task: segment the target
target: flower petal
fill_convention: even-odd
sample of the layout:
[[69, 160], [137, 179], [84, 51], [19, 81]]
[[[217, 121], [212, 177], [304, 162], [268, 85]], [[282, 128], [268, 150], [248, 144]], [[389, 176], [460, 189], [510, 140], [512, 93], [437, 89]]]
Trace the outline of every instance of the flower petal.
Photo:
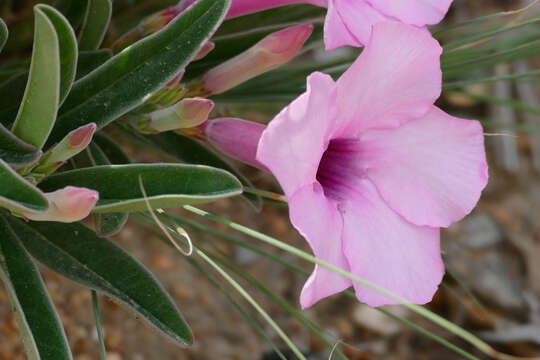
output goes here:
[[[340, 214], [337, 210], [335, 203], [324, 196], [323, 189], [319, 183], [305, 186], [296, 192], [289, 200], [290, 214], [291, 221], [297, 230], [303, 235], [310, 245], [316, 257], [349, 272], [349, 267], [341, 247], [342, 225], [343, 221]], [[342, 291], [351, 286], [351, 281], [317, 264], [313, 272], [305, 284], [301, 293], [300, 302], [303, 309], [309, 307], [321, 299]]]
[[325, 19], [324, 38], [326, 50], [332, 50], [343, 45], [361, 46], [367, 43], [370, 37], [372, 26], [377, 23], [389, 19], [366, 2], [362, 0], [329, 0], [328, 5], [328, 11]]
[[425, 116], [392, 130], [375, 130], [364, 133], [360, 138], [362, 161], [370, 178], [388, 205], [409, 221], [420, 226], [445, 227], [467, 215], [475, 206], [488, 179], [484, 140], [482, 126], [476, 121], [453, 118], [434, 106]]
[[279, 182], [287, 196], [291, 196], [297, 190], [306, 185], [315, 182], [318, 165], [322, 155], [325, 151], [333, 124], [329, 112], [332, 94], [335, 87], [335, 83], [330, 76], [317, 72], [310, 75], [307, 80], [307, 91], [282, 110], [270, 123], [264, 131], [258, 146], [256, 159], [270, 170]]
[[366, 0], [383, 13], [388, 16], [394, 17], [405, 23], [419, 26], [423, 26], [427, 24], [437, 24], [443, 19], [449, 8], [453, 0]]
[[[379, 196], [373, 184], [366, 180], [362, 180], [355, 185], [357, 191], [341, 208], [344, 220], [343, 231], [343, 248], [352, 273], [414, 303], [421, 304], [430, 302], [444, 274], [444, 267], [440, 253], [439, 228], [419, 227], [409, 223], [389, 208]], [[375, 291], [354, 282], [355, 291], [358, 299], [371, 306], [399, 303]]]
[[441, 81], [440, 56], [442, 49], [427, 30], [393, 22], [376, 23], [373, 29], [371, 39], [359, 57], [337, 82], [336, 117], [340, 122], [341, 131], [337, 135], [349, 137], [371, 128], [387, 128], [396, 127], [409, 120], [420, 117], [428, 111], [441, 92]]

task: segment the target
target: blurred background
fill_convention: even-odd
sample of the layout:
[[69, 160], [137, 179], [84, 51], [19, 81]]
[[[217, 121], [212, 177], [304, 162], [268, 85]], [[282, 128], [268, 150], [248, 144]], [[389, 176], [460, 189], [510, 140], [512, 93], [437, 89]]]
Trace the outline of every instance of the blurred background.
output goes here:
[[[453, 115], [481, 120], [485, 128], [490, 170], [490, 181], [476, 209], [467, 218], [443, 231], [443, 253], [447, 274], [429, 308], [487, 341], [499, 350], [521, 356], [540, 356], [540, 56], [540, 2], [523, 12], [494, 18], [449, 31], [449, 26], [474, 18], [525, 7], [533, 1], [507, 0], [455, 0], [446, 20], [432, 29], [444, 45], [488, 29], [507, 26], [535, 18], [528, 26], [468, 45], [468, 49], [492, 47], [472, 68], [470, 58], [449, 56], [443, 59], [446, 86], [438, 105]], [[174, 299], [193, 331], [196, 340], [193, 346], [183, 350], [157, 334], [116, 303], [101, 296], [101, 316], [109, 360], [178, 359], [214, 360], [219, 359], [277, 359], [267, 341], [253, 329], [226, 295], [198, 271], [145, 228], [131, 222], [114, 240], [151, 269]], [[389, 359], [456, 359], [460, 356], [400, 322], [342, 295], [336, 295], [301, 313], [317, 324], [333, 342], [342, 342], [340, 348], [351, 360]], [[325, 54], [320, 43], [320, 25], [324, 12], [317, 8], [302, 4], [231, 21], [216, 35], [224, 37], [238, 27], [244, 29], [274, 15], [293, 22], [292, 14], [301, 13], [318, 24], [313, 40], [285, 73], [291, 75], [288, 89], [281, 89], [279, 82], [257, 93], [255, 81], [216, 98], [215, 116], [229, 115], [265, 123], [301, 91], [307, 69], [323, 69], [336, 76], [358, 53], [348, 48]], [[100, 359], [89, 291], [42, 267], [46, 284], [57, 307], [76, 360]], [[298, 311], [298, 299], [305, 277], [242, 247], [191, 227], [185, 227], [196, 243], [218, 250]], [[289, 223], [287, 209], [276, 203], [267, 203], [259, 214], [242, 201], [227, 198], [204, 208], [308, 251], [307, 245]], [[10, 39], [0, 59], [0, 82], [12, 75], [17, 66], [24, 70], [32, 44], [32, 0], [0, 0], [0, 15], [10, 27]], [[326, 345], [281, 306], [251, 284], [240, 281], [311, 360], [330, 359], [331, 352]], [[113, 21], [106, 45], [136, 24], [144, 17], [175, 2], [159, 0], [115, 0]], [[6, 292], [0, 286], [0, 360], [26, 359]], [[393, 314], [417, 323], [483, 359], [476, 350], [402, 307], [387, 307]], [[279, 192], [279, 187], [271, 176], [241, 164], [236, 165], [258, 188]], [[161, 155], [120, 139], [131, 157], [143, 161], [160, 161]], [[311, 265], [245, 237], [247, 242], [310, 270]], [[286, 348], [265, 322], [251, 313], [273, 342], [286, 353]], [[186, 76], [192, 76], [217, 58], [210, 54], [203, 65], [193, 64]], [[217, 230], [233, 234], [224, 226], [201, 222]], [[224, 282], [232, 299], [243, 302]], [[270, 89], [275, 96], [272, 102], [263, 99]], [[477, 78], [491, 79], [482, 82], [470, 81]], [[190, 214], [177, 212], [189, 220]], [[534, 74], [521, 77], [512, 74]]]

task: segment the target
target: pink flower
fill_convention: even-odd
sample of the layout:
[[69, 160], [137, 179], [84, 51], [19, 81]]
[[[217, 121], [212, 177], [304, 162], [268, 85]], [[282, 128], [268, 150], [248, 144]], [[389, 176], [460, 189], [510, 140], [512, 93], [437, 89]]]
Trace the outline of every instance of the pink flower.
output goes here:
[[[307, 3], [328, 8], [324, 29], [324, 39], [327, 50], [331, 50], [344, 45], [359, 46], [366, 44], [369, 39], [372, 26], [378, 22], [393, 20], [420, 27], [439, 23], [445, 16], [453, 0], [233, 0], [226, 18], [231, 18], [280, 6], [299, 3]], [[185, 8], [196, 0], [185, 0], [179, 8]]]
[[443, 19], [453, 0], [328, 0], [328, 11], [325, 22], [324, 33], [324, 38], [327, 51], [344, 45], [361, 46], [367, 43], [370, 37], [372, 26], [380, 21], [395, 20], [420, 27], [431, 24], [437, 24]]
[[[415, 303], [425, 303], [431, 300], [444, 274], [444, 266], [441, 258], [439, 230], [462, 218], [474, 208], [488, 179], [482, 128], [479, 122], [452, 117], [433, 105], [441, 92], [440, 47], [427, 30], [393, 22], [383, 22], [375, 25], [370, 39], [361, 55], [336, 83], [327, 75], [316, 72], [307, 78], [307, 91], [282, 110], [264, 131], [259, 143], [256, 158], [275, 175], [288, 198], [291, 222], [306, 239], [317, 257], [378, 285]], [[321, 299], [341, 291], [353, 285], [359, 300], [373, 306], [396, 303], [392, 300], [320, 266], [316, 266], [304, 287], [299, 301], [305, 309]]]
[[23, 213], [24, 216], [31, 220], [40, 221], [75, 222], [83, 219], [87, 217], [99, 198], [98, 192], [90, 189], [68, 186], [57, 191], [45, 194], [49, 201], [49, 207], [47, 211], [41, 213], [33, 212]]

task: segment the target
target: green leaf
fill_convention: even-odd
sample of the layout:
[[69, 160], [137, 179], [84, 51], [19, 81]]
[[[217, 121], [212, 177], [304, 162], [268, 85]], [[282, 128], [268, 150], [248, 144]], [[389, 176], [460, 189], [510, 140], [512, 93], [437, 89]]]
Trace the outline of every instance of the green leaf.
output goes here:
[[9, 32], [7, 27], [4, 21], [0, 17], [0, 53], [7, 41]]
[[72, 357], [62, 325], [37, 269], [21, 243], [21, 234], [11, 227], [5, 216], [0, 214], [0, 264], [0, 274], [5, 285], [11, 302], [26, 351], [30, 360], [70, 360]]
[[84, 18], [87, 6], [87, 0], [56, 0], [55, 7], [61, 12], [62, 12], [69, 21], [73, 29], [77, 29], [81, 24]]
[[7, 127], [11, 127], [15, 118], [16, 118], [19, 105], [20, 104], [25, 92], [25, 88], [28, 80], [28, 72], [22, 73], [12, 77], [1, 85], [0, 86], [0, 123]]
[[23, 167], [37, 160], [41, 154], [35, 147], [24, 142], [18, 138], [7, 129], [0, 124], [0, 158], [14, 167]]
[[78, 54], [76, 37], [74, 32], [67, 19], [57, 10], [47, 5], [37, 5], [48, 17], [54, 26], [57, 34], [60, 54], [60, 97], [59, 106], [63, 102], [70, 90], [75, 78]]
[[126, 223], [130, 215], [126, 213], [100, 213], [98, 214], [94, 214], [94, 224], [98, 235], [103, 237], [112, 236], [116, 234], [121, 231], [123, 227]]
[[241, 194], [242, 186], [236, 178], [224, 170], [198, 165], [170, 164], [135, 164], [131, 165], [119, 165], [99, 166], [68, 171], [50, 176], [40, 183], [39, 187], [48, 191], [53, 191], [69, 185], [93, 189], [99, 192], [100, 199], [93, 212], [129, 212], [146, 210], [146, 205], [139, 186], [139, 176], [142, 181], [150, 203], [153, 208], [161, 208], [174, 207], [187, 204], [203, 203]]
[[78, 60], [77, 69], [76, 80], [80, 79], [94, 70], [100, 66], [112, 57], [112, 51], [109, 49], [99, 49], [101, 50], [87, 51], [83, 51], [79, 52], [79, 56]]
[[0, 160], [0, 206], [4, 207], [15, 212], [40, 211], [44, 211], [48, 209], [48, 201], [42, 192], [23, 178], [10, 167], [2, 160]]
[[175, 76], [189, 61], [213, 33], [223, 18], [229, 6], [230, 0], [201, 0], [177, 17], [162, 30], [136, 43], [115, 56], [95, 70], [75, 83], [71, 92], [60, 110], [59, 116], [48, 143], [49, 145], [60, 140], [70, 131], [90, 122], [95, 122], [100, 128], [141, 104], [147, 96], [151, 94]]
[[132, 162], [127, 155], [122, 149], [122, 148], [115, 143], [108, 135], [103, 132], [99, 132], [94, 135], [93, 142], [99, 146], [108, 159], [112, 164], [128, 164]]
[[20, 233], [25, 235], [20, 237], [25, 247], [35, 258], [48, 267], [74, 281], [101, 292], [126, 305], [157, 329], [173, 340], [183, 345], [192, 343], [193, 339], [190, 331], [173, 302], [150, 272], [141, 264], [121, 249], [106, 239], [97, 237], [95, 233], [78, 223], [64, 224], [49, 222], [32, 222], [26, 225], [14, 218], [11, 224]]
[[[93, 215], [96, 232], [99, 236], [111, 236], [119, 232], [123, 227], [127, 221], [129, 216], [127, 213], [99, 213]], [[93, 141], [86, 150], [94, 166], [99, 165], [110, 165], [111, 161], [107, 157], [104, 151], [96, 144]]]
[[79, 35], [79, 48], [82, 50], [95, 50], [99, 48], [107, 31], [110, 21], [112, 13], [112, 4], [111, 0], [88, 0], [88, 4], [81, 31]]
[[[243, 185], [250, 187], [252, 186], [248, 179], [244, 176], [229, 163], [214, 152], [197, 141], [184, 136], [178, 135], [172, 132], [166, 132], [156, 135], [141, 136], [141, 140], [150, 144], [176, 159], [186, 163], [211, 166], [217, 168], [223, 169], [235, 175]], [[262, 201], [260, 197], [252, 194], [245, 193], [241, 195], [252, 204], [256, 210], [260, 210], [262, 205]]]
[[59, 42], [54, 25], [43, 10], [44, 5], [34, 7], [35, 22], [34, 43], [30, 72], [23, 99], [12, 130], [15, 135], [39, 149], [43, 146], [54, 124], [56, 117], [60, 97], [60, 61]]

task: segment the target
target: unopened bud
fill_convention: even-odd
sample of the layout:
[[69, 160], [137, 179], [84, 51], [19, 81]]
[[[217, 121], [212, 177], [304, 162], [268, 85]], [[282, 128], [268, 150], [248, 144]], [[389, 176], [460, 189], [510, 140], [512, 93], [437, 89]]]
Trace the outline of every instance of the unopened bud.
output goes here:
[[213, 42], [209, 41], [205, 43], [204, 44], [200, 49], [193, 59], [194, 62], [203, 58], [215, 48], [215, 44]]
[[112, 46], [114, 53], [117, 53], [141, 39], [147, 36], [159, 31], [172, 21], [175, 17], [179, 15], [181, 11], [178, 6], [172, 6], [151, 15], [142, 20], [137, 26], [118, 39]]
[[202, 98], [185, 99], [170, 107], [152, 112], [152, 113], [129, 119], [132, 126], [141, 132], [153, 134], [171, 130], [195, 127], [206, 121], [210, 112], [214, 108], [214, 103], [210, 100]]
[[32, 169], [32, 173], [46, 175], [52, 173], [66, 161], [85, 149], [91, 141], [97, 127], [95, 123], [91, 123], [75, 129], [66, 136], [43, 156], [36, 167]]
[[261, 136], [266, 126], [261, 124], [240, 119], [234, 118], [219, 118], [203, 124], [203, 133], [206, 140], [217, 149], [227, 155], [257, 168], [268, 171], [265, 166], [256, 160], [257, 147]]
[[68, 186], [54, 192], [45, 194], [49, 201], [49, 207], [47, 211], [43, 212], [34, 212], [22, 213], [25, 217], [31, 220], [42, 221], [72, 222], [79, 221], [88, 216], [91, 210], [95, 205], [99, 198], [98, 192], [85, 188], [81, 188]]
[[216, 67], [210, 70], [200, 79], [195, 81], [189, 86], [191, 91], [195, 94], [201, 96], [205, 96], [222, 93], [248, 80], [266, 72], [274, 69], [287, 62], [295, 56], [312, 33], [313, 27], [311, 24], [305, 24], [286, 29], [269, 35], [249, 49], [235, 57]]

